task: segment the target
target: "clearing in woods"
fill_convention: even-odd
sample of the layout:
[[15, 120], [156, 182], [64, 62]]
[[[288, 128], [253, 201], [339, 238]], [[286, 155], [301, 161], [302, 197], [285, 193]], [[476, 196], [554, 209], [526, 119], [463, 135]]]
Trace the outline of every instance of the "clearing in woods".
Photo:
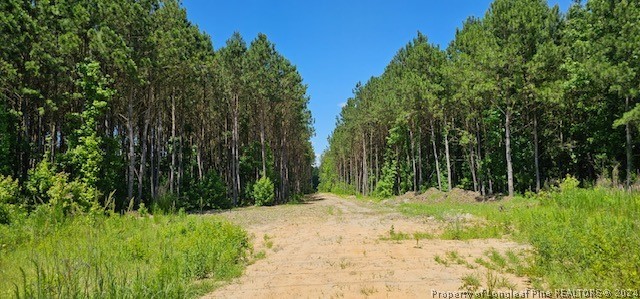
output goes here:
[[[431, 297], [432, 291], [460, 291], [466, 277], [475, 276], [486, 289], [486, 277], [509, 284], [514, 290], [523, 290], [528, 286], [527, 279], [504, 273], [494, 274], [476, 262], [478, 258], [486, 257], [488, 251], [503, 253], [509, 250], [520, 251], [528, 247], [503, 239], [489, 239], [464, 241], [429, 239], [414, 240], [412, 236], [414, 232], [437, 234], [442, 230], [443, 223], [434, 219], [406, 217], [390, 208], [354, 200], [344, 199], [328, 194], [317, 194], [303, 204], [256, 208], [244, 208], [221, 213], [227, 219], [244, 227], [252, 235], [255, 248], [254, 254], [264, 251], [265, 257], [248, 266], [243, 276], [209, 294], [205, 298], [312, 298], [369, 297], [375, 298], [406, 297]], [[391, 230], [396, 235], [406, 232], [408, 240], [388, 240]]]

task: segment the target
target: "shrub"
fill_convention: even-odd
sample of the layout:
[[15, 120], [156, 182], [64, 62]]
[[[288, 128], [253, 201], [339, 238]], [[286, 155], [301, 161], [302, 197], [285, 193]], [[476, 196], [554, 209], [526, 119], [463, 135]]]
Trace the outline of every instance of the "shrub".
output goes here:
[[559, 184], [559, 189], [562, 191], [567, 191], [577, 189], [580, 183], [579, 180], [574, 177], [570, 175], [567, 175], [563, 181]]
[[20, 194], [20, 189], [19, 184], [17, 179], [12, 179], [11, 176], [3, 177], [5, 176], [0, 175], [0, 203], [13, 204], [17, 204], [21, 201], [19, 200]]
[[26, 183], [27, 192], [31, 198], [30, 204], [43, 203], [49, 202], [48, 190], [52, 187], [55, 174], [53, 167], [49, 162], [47, 158], [45, 158], [33, 169], [29, 170], [29, 179]]
[[170, 192], [166, 192], [160, 194], [154, 201], [152, 207], [152, 211], [154, 214], [158, 213], [162, 214], [166, 214], [173, 213], [177, 211], [176, 206], [178, 202], [178, 197]]
[[394, 195], [394, 190], [397, 173], [397, 162], [394, 158], [394, 160], [386, 162], [382, 170], [382, 175], [379, 181], [377, 182], [375, 190], [375, 195], [383, 198], [387, 198]]
[[254, 184], [253, 189], [253, 197], [255, 200], [255, 205], [258, 206], [269, 205], [273, 204], [274, 196], [275, 198], [274, 191], [274, 184], [268, 177], [264, 176]]
[[12, 214], [12, 205], [7, 204], [0, 202], [0, 225], [5, 224], [9, 224], [11, 223], [13, 219]]
[[216, 172], [212, 171], [204, 176], [198, 183], [194, 185], [188, 193], [188, 201], [182, 206], [188, 210], [197, 209], [204, 209], [229, 208], [233, 205], [232, 204], [228, 197], [227, 199], [226, 187], [221, 177]]
[[52, 186], [47, 192], [49, 199], [49, 204], [57, 210], [61, 211], [65, 215], [74, 214], [78, 212], [87, 212], [96, 207], [97, 205], [97, 199], [99, 195], [99, 191], [95, 188], [83, 182], [74, 181], [68, 182], [68, 174], [64, 173], [57, 173], [52, 180]]

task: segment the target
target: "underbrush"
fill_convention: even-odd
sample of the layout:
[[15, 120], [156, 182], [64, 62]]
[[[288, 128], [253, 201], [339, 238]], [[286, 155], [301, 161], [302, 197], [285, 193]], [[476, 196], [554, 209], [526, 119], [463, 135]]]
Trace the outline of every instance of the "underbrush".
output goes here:
[[[428, 204], [420, 203], [402, 204], [399, 209], [404, 213], [410, 215], [425, 215], [449, 222], [448, 226], [440, 237], [448, 239], [497, 238], [506, 236], [515, 240], [531, 244], [534, 249], [534, 260], [526, 271], [531, 276], [542, 278], [543, 286], [550, 289], [567, 288], [634, 288], [640, 285], [640, 251], [637, 246], [640, 242], [640, 195], [616, 189], [589, 189], [567, 188], [526, 198], [519, 197], [506, 201], [486, 203], [460, 203], [448, 202]], [[482, 220], [469, 223], [457, 220], [459, 215], [471, 215]]]
[[55, 217], [54, 211], [46, 206], [41, 206], [29, 216], [25, 216], [9, 225], [0, 225], [0, 298], [176, 298], [195, 297], [212, 289], [216, 281], [229, 279], [240, 275], [244, 267], [246, 254], [250, 247], [246, 233], [241, 228], [211, 217], [179, 215], [157, 215], [144, 217], [134, 214], [108, 216], [85, 214], [63, 218]]

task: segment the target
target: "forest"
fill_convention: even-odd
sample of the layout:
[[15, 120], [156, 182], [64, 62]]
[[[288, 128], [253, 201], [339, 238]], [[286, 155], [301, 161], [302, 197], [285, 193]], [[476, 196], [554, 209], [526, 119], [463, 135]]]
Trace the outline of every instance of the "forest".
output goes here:
[[557, 6], [551, 7], [543, 0], [495, 0], [482, 18], [470, 17], [463, 23], [446, 49], [430, 43], [427, 37], [420, 33], [396, 54], [380, 76], [373, 77], [364, 84], [358, 83], [339, 116], [320, 167], [320, 191], [388, 197], [411, 191], [418, 192], [433, 187], [446, 191], [456, 187], [479, 192], [483, 195], [537, 192], [556, 183], [568, 175], [578, 177], [586, 187], [597, 184], [637, 189], [637, 142], [640, 108], [637, 104], [640, 85], [640, 6], [637, 1], [612, 1], [604, 0], [576, 1], [564, 15]]
[[56, 201], [85, 211], [94, 204], [102, 206], [112, 205], [118, 210], [144, 205], [165, 210], [227, 208], [241, 205], [283, 203], [311, 190], [312, 163], [315, 157], [309, 139], [314, 134], [306, 87], [295, 66], [278, 52], [266, 35], [260, 34], [248, 44], [238, 32], [230, 37], [225, 45], [215, 51], [210, 37], [189, 21], [180, 1], [170, 0], [125, 1], [121, 0], [37, 1], [8, 0], [0, 3], [0, 100], [0, 174], [7, 185], [17, 184], [9, 204], [19, 204], [32, 209], [35, 205]]

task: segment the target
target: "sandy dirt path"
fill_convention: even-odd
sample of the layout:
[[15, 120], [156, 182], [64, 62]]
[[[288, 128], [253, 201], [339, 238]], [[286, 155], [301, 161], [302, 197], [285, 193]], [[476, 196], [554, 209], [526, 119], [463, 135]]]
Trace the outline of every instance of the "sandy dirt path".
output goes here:
[[[395, 212], [390, 208], [341, 198], [327, 194], [318, 194], [305, 204], [239, 209], [219, 214], [242, 226], [252, 235], [256, 252], [263, 250], [267, 256], [248, 266], [243, 276], [210, 294], [206, 298], [431, 298], [433, 291], [459, 291], [463, 283], [461, 278], [472, 273], [483, 278], [487, 270], [480, 265], [471, 270], [468, 266], [452, 263], [446, 266], [435, 261], [436, 256], [445, 257], [447, 252], [454, 251], [471, 264], [478, 257], [482, 257], [486, 251], [493, 248], [501, 252], [511, 249], [518, 250], [524, 246], [505, 240], [497, 239], [462, 241], [436, 240], [420, 240], [416, 247], [416, 240], [395, 241], [381, 240], [388, 235], [392, 225], [395, 232], [428, 232], [437, 233], [442, 227], [442, 223], [428, 218], [410, 218]], [[520, 291], [527, 287], [526, 279], [507, 274], [501, 274]]]

